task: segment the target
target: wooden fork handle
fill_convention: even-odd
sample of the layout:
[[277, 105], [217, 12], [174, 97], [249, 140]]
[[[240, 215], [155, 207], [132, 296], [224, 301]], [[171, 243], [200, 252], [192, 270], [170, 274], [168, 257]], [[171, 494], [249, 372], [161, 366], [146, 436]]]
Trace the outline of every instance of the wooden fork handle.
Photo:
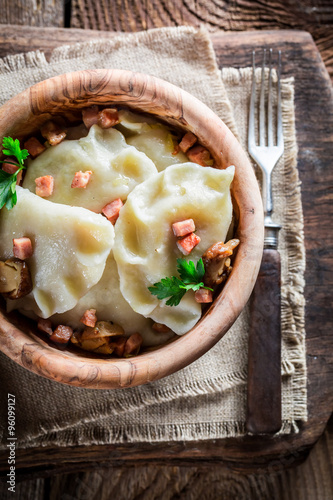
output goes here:
[[248, 367], [247, 421], [246, 426], [248, 431], [255, 434], [269, 434], [277, 432], [281, 427], [282, 423], [281, 416], [281, 296], [280, 292], [281, 276], [281, 267], [280, 256], [277, 250], [271, 249], [264, 249], [262, 262], [257, 281], [251, 298], [250, 309], [250, 321]]

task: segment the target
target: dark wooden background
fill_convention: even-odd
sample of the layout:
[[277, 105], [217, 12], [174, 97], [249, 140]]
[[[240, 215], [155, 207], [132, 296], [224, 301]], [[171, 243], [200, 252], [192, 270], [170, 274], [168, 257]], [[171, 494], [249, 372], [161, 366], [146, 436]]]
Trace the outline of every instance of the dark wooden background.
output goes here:
[[[69, 33], [72, 41], [80, 40], [82, 35], [77, 29], [129, 32], [164, 26], [189, 25], [195, 26], [204, 25], [218, 39], [219, 33], [244, 31], [293, 29], [308, 31], [313, 37], [330, 76], [333, 81], [333, 0], [206, 0], [73, 0], [69, 1], [47, 0], [0, 0], [1, 15], [0, 22], [4, 25], [0, 31], [0, 56], [36, 48], [33, 43], [50, 52], [56, 43], [68, 43]], [[92, 471], [70, 472], [52, 477], [26, 480], [18, 484], [16, 497], [6, 491], [6, 486], [0, 487], [0, 498], [17, 498], [21, 500], [64, 499], [120, 499], [213, 499], [230, 500], [260, 499], [333, 500], [333, 423], [332, 418], [324, 434], [304, 464], [279, 472], [267, 471], [254, 474], [240, 475], [219, 465], [211, 465], [207, 467], [195, 462], [191, 467], [162, 465], [136, 466], [125, 467], [118, 464], [114, 467], [92, 464]], [[310, 269], [311, 286], [315, 295], [317, 283], [332, 287], [332, 248], [323, 248], [320, 241], [311, 240], [310, 229], [319, 224], [327, 225], [327, 231], [331, 231], [329, 218], [320, 221], [322, 212], [317, 211], [307, 221], [309, 247], [315, 263], [321, 254], [325, 262], [320, 268]], [[327, 304], [327, 292], [319, 302], [322, 308], [317, 312], [319, 319], [327, 320], [332, 304]], [[326, 183], [324, 192], [319, 190], [318, 206], [331, 203], [332, 199]], [[311, 190], [311, 172], [307, 172], [307, 177], [304, 181], [305, 189]], [[41, 30], [34, 42], [34, 27], [52, 28], [48, 30]], [[18, 25], [25, 26], [28, 36], [23, 37]], [[319, 172], [314, 172], [313, 182], [318, 184], [320, 177]], [[327, 130], [327, 141], [331, 140], [333, 130]], [[327, 326], [323, 325], [322, 333], [327, 335]], [[315, 315], [317, 311], [310, 307], [311, 315]], [[330, 360], [333, 354], [328, 352], [326, 360]], [[325, 352], [321, 360], [325, 364]], [[332, 124], [332, 119], [326, 122]]]
[[20, 25], [42, 27], [74, 28], [98, 30], [128, 32], [138, 31], [165, 26], [188, 25], [196, 26], [203, 25], [211, 32], [221, 31], [231, 31], [291, 29], [308, 31], [316, 43], [329, 74], [333, 79], [333, 0], [162, 0], [6, 0], [0, 0], [1, 24]]

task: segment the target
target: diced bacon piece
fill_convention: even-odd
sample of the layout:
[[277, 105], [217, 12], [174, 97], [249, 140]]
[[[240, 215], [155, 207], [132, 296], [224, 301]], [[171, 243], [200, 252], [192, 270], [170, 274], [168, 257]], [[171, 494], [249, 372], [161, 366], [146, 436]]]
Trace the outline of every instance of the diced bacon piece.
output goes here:
[[68, 343], [73, 333], [73, 331], [71, 327], [63, 325], [58, 325], [51, 336], [50, 335], [50, 340], [56, 343], [64, 344]]
[[201, 240], [199, 236], [198, 236], [194, 233], [190, 233], [190, 234], [178, 240], [177, 243], [178, 249], [185, 255], [189, 255], [190, 253], [193, 249]]
[[52, 324], [50, 319], [38, 318], [37, 326], [39, 330], [44, 332], [48, 334], [50, 337], [53, 333]]
[[20, 238], [14, 238], [13, 241], [13, 253], [14, 257], [23, 260], [27, 259], [31, 257], [33, 253], [32, 243], [29, 237], [22, 237]]
[[197, 303], [209, 303], [213, 301], [213, 293], [211, 290], [203, 289], [205, 288], [201, 288], [195, 292], [194, 297]]
[[197, 142], [197, 138], [193, 133], [189, 132], [187, 132], [183, 137], [179, 144], [179, 147], [181, 151], [185, 153]]
[[71, 188], [86, 188], [92, 174], [92, 171], [85, 171], [87, 172], [78, 171], [77, 173], [76, 171], [71, 185]]
[[13, 174], [17, 171], [19, 167], [10, 163], [3, 163], [2, 166], [2, 170], [6, 172], [6, 173]]
[[48, 140], [49, 144], [52, 146], [54, 146], [58, 144], [64, 140], [66, 136], [66, 131], [65, 127], [61, 126], [55, 122], [51, 120], [42, 125], [42, 126], [40, 130], [43, 137]]
[[172, 224], [172, 228], [173, 232], [176, 237], [182, 237], [195, 231], [195, 224], [193, 220], [194, 219], [185, 219], [187, 220], [180, 221]]
[[121, 337], [113, 341], [111, 341], [110, 345], [113, 349], [113, 352], [119, 357], [123, 357], [126, 343], [127, 342], [127, 338], [125, 337]]
[[35, 158], [40, 155], [40, 154], [46, 150], [46, 147], [42, 144], [40, 142], [36, 137], [30, 137], [24, 144], [24, 146], [28, 151], [32, 158]]
[[155, 323], [152, 325], [152, 329], [158, 333], [166, 333], [170, 331], [170, 328], [166, 325], [159, 323]]
[[211, 157], [210, 153], [207, 149], [200, 145], [197, 145], [188, 150], [187, 153], [189, 160], [202, 166], [212, 166], [214, 162], [212, 158]]
[[109, 221], [113, 224], [115, 224], [115, 223], [118, 218], [121, 207], [122, 208], [123, 204], [122, 200], [119, 198], [109, 203], [102, 208], [102, 212]]
[[95, 105], [88, 108], [83, 109], [82, 112], [82, 119], [85, 126], [89, 129], [92, 125], [97, 124], [98, 124], [99, 114], [99, 109], [97, 105]]
[[98, 117], [98, 124], [101, 128], [106, 129], [111, 127], [119, 123], [120, 121], [118, 113], [118, 110], [115, 108], [106, 108], [99, 112]]
[[80, 320], [82, 323], [89, 327], [95, 327], [97, 320], [96, 314], [96, 310], [94, 309], [90, 309], [86, 310]]
[[[10, 174], [14, 174], [18, 169], [19, 167], [10, 163], [3, 163], [2, 166], [2, 170]], [[20, 183], [22, 179], [22, 171], [20, 171], [17, 175], [17, 177], [16, 184], [20, 184]]]
[[133, 356], [138, 354], [142, 343], [143, 341], [142, 336], [138, 333], [133, 333], [127, 340], [125, 346], [123, 355], [126, 357]]
[[47, 175], [35, 179], [36, 187], [36, 195], [37, 195], [41, 197], [48, 197], [52, 195], [54, 188], [54, 179], [51, 175]]

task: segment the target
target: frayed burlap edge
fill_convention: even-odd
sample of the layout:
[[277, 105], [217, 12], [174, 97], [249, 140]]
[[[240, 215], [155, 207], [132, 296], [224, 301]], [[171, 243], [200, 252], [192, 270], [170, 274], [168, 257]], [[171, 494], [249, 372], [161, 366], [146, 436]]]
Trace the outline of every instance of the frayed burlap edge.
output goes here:
[[[298, 284], [297, 290], [291, 284], [288, 289], [288, 304], [293, 304], [294, 314], [290, 316], [291, 323], [287, 323], [290, 333], [290, 349], [292, 353], [292, 359], [284, 362], [282, 368], [285, 373], [293, 374], [293, 382], [295, 398], [295, 419], [305, 419], [306, 407], [306, 376], [304, 362], [304, 351], [302, 354], [302, 340], [304, 336], [304, 315], [300, 301], [302, 297], [302, 266], [291, 269]], [[217, 76], [216, 83], [211, 89], [213, 95], [219, 103], [216, 111], [237, 136], [237, 131], [230, 103], [227, 96], [221, 99], [223, 87], [216, 64], [212, 46], [207, 33], [203, 30], [196, 31], [192, 28], [182, 27], [177, 29], [165, 29], [131, 35], [138, 44], [150, 37], [152, 41], [158, 32], [163, 31], [163, 35], [173, 43], [176, 33], [183, 34], [192, 33], [197, 39], [198, 50], [203, 52], [199, 56], [206, 66], [206, 70]], [[224, 435], [239, 435], [243, 433], [244, 423], [235, 421], [218, 424], [214, 423], [210, 427], [204, 424], [183, 424], [181, 433], [175, 428], [172, 434], [168, 429], [162, 438], [163, 432], [154, 430], [148, 440], [154, 440], [153, 436], [159, 436], [159, 440], [163, 440], [168, 436], [186, 435], [184, 426], [189, 425], [188, 437], [183, 439], [189, 439], [193, 429], [197, 429], [196, 439], [210, 439], [219, 437], [217, 429]], [[49, 62], [57, 64], [63, 60], [86, 56], [89, 51], [94, 54], [98, 51], [112, 50], [117, 44], [124, 43], [124, 35], [111, 40], [88, 42], [60, 48], [55, 50]], [[11, 72], [15, 69], [30, 68], [48, 64], [43, 53], [37, 52], [23, 55], [11, 56], [0, 62], [0, 72]], [[226, 377], [218, 377], [213, 380], [195, 382], [189, 389], [192, 396], [224, 390], [236, 383], [244, 383], [246, 379], [246, 373], [242, 373], [230, 380]], [[179, 387], [168, 389], [158, 389], [144, 396], [139, 402], [136, 396], [130, 405], [134, 409], [141, 405], [152, 404], [156, 402], [167, 402], [185, 395]], [[298, 203], [300, 204], [300, 193], [298, 177], [296, 166], [296, 149], [289, 154], [290, 168], [287, 173], [295, 186], [293, 199], [294, 215], [290, 212], [290, 225], [294, 232], [295, 216], [302, 223], [302, 216], [295, 198], [299, 197]], [[293, 108], [284, 109], [286, 125], [294, 131], [294, 121]], [[284, 422], [281, 432], [288, 432], [297, 431], [297, 423]], [[124, 426], [124, 440], [136, 439], [131, 432], [132, 426]], [[296, 142], [295, 133], [291, 134], [289, 129], [289, 134], [286, 138], [286, 151], [288, 142], [296, 148]], [[43, 438], [39, 437], [39, 442], [50, 439], [53, 432], [44, 430]], [[62, 435], [67, 435], [67, 430], [61, 430], [57, 426], [60, 443]], [[295, 331], [302, 332], [295, 343]], [[207, 437], [206, 432], [208, 428], [214, 433]], [[302, 236], [297, 232], [299, 243], [303, 242]], [[92, 416], [91, 421], [94, 417], [103, 418], [101, 413]], [[299, 368], [302, 364], [304, 369], [301, 374]], [[113, 438], [104, 435], [107, 441]], [[147, 429], [155, 427], [148, 424]], [[114, 428], [112, 432], [117, 433]], [[298, 374], [295, 374], [295, 367]]]

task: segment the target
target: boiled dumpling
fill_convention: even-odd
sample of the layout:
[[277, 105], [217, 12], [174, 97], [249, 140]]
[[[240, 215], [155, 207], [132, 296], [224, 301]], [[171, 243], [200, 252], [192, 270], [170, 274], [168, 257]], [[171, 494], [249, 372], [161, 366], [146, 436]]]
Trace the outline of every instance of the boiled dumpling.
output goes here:
[[123, 295], [133, 309], [137, 312], [169, 327], [177, 334], [182, 335], [195, 325], [201, 315], [201, 306], [195, 301], [193, 292], [187, 292], [178, 306], [166, 306], [165, 301], [160, 301], [148, 291], [148, 287], [168, 276], [177, 276], [176, 259], [183, 256], [178, 249], [171, 225], [175, 222], [190, 218], [194, 220], [197, 234], [202, 240], [191, 252], [189, 260], [197, 261], [207, 248], [217, 241], [225, 240], [232, 216], [232, 207], [230, 188], [234, 173], [234, 167], [230, 167], [225, 170], [203, 167], [193, 163], [186, 163], [179, 165], [174, 165], [136, 187], [129, 196], [117, 222], [114, 251], [120, 277], [120, 288]]
[[128, 137], [127, 142], [142, 152], [153, 161], [159, 172], [171, 165], [188, 162], [188, 159], [186, 155], [180, 151], [176, 154], [173, 154], [175, 146], [171, 132], [167, 127], [158, 123], [156, 123], [147, 127], [141, 127], [140, 133]]
[[[54, 177], [54, 192], [48, 199], [53, 202], [83, 207], [99, 213], [106, 204], [118, 198], [125, 200], [133, 188], [147, 178], [157, 173], [157, 169], [153, 163], [145, 154], [126, 144], [124, 136], [117, 130], [113, 128], [103, 130], [96, 125], [92, 125], [88, 135], [78, 140], [66, 140], [56, 146], [51, 147], [34, 160], [30, 161], [22, 186], [35, 193], [35, 179], [41, 176], [50, 175]], [[92, 171], [92, 175], [86, 188], [71, 188], [71, 184], [76, 171]]]
[[132, 135], [139, 134], [144, 131], [148, 131], [157, 124], [156, 120], [151, 116], [146, 115], [137, 113], [126, 109], [123, 109], [118, 112], [120, 123], [116, 125], [116, 128], [122, 132], [126, 138]]
[[103, 216], [82, 208], [53, 203], [37, 196], [26, 189], [16, 186], [18, 202], [11, 211], [2, 209], [0, 219], [0, 259], [6, 259], [13, 256], [13, 238], [28, 237], [32, 240], [33, 254], [27, 261], [32, 276], [33, 286], [32, 292], [27, 296], [7, 303], [12, 307], [29, 310], [40, 316], [45, 318], [55, 313], [59, 313], [72, 309], [83, 295], [100, 280], [104, 270], [105, 264], [114, 242], [114, 229], [111, 223]]
[[143, 337], [143, 345], [148, 346], [157, 345], [163, 343], [175, 334], [171, 331], [164, 333], [158, 333], [152, 329], [153, 321], [135, 312], [123, 297], [120, 291], [119, 279], [116, 262], [111, 252], [106, 264], [103, 275], [99, 282], [89, 290], [87, 294], [80, 298], [76, 306], [71, 310], [60, 315], [58, 314], [51, 318], [54, 324], [65, 324], [70, 326], [75, 329], [82, 329], [83, 326], [80, 319], [85, 311], [92, 308], [96, 309], [96, 313], [99, 321], [111, 321], [122, 326], [127, 336], [137, 332]]

